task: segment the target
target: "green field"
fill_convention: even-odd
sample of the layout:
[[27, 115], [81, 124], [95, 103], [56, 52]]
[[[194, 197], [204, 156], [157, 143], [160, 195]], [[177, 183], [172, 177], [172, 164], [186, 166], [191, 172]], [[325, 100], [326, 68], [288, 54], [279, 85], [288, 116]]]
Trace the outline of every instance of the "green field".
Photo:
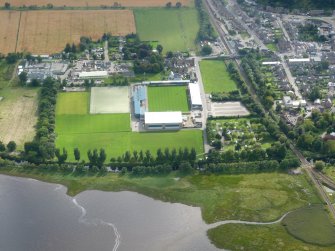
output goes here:
[[[127, 151], [140, 150], [150, 150], [154, 156], [158, 148], [178, 148], [182, 147], [195, 148], [198, 154], [204, 153], [203, 144], [202, 131], [198, 130], [192, 130], [173, 132], [166, 132], [144, 133], [131, 132], [130, 127], [130, 113], [120, 114], [100, 114], [92, 115], [88, 114], [88, 97], [89, 93], [83, 93], [73, 96], [73, 93], [61, 93], [64, 95], [59, 95], [57, 101], [58, 112], [56, 116], [56, 146], [59, 148], [66, 148], [70, 154], [68, 160], [73, 161], [74, 157], [72, 153], [74, 148], [79, 148], [83, 159], [87, 160], [87, 151], [90, 150], [104, 148], [106, 151], [108, 159], [112, 157], [119, 157]], [[186, 105], [187, 105], [185, 88], [183, 86]], [[84, 111], [81, 107], [86, 107], [86, 114]], [[85, 104], [78, 106], [74, 104]]]
[[309, 251], [331, 251], [335, 250], [335, 245], [327, 247], [323, 247], [306, 243], [295, 238], [289, 234], [281, 224], [277, 224], [264, 226], [258, 226], [235, 224], [226, 224], [228, 225], [223, 225], [208, 231], [208, 236], [213, 244], [219, 248], [230, 250], [259, 251]]
[[149, 110], [150, 112], [171, 111], [180, 111], [185, 112], [189, 111], [187, 96], [187, 90], [185, 86], [180, 86], [156, 87], [150, 86], [152, 87], [148, 87], [148, 92]]
[[121, 132], [129, 132], [131, 128], [130, 127], [130, 114], [107, 114], [85, 115], [60, 115], [56, 116], [56, 132], [58, 135], [67, 134], [83, 134], [98, 133]]
[[205, 90], [206, 93], [219, 92], [228, 92], [232, 91], [237, 90], [237, 87], [235, 82], [230, 77], [228, 72], [227, 71], [226, 65], [224, 61], [214, 60], [203, 60], [201, 61], [200, 62], [200, 68]]
[[199, 27], [198, 14], [196, 9], [190, 7], [188, 8], [173, 9], [161, 8], [148, 8], [136, 9], [134, 10], [137, 33], [142, 41], [157, 41], [163, 46], [165, 54], [168, 51], [182, 51], [195, 50], [196, 48], [195, 42]]
[[139, 133], [133, 132], [114, 132], [106, 133], [66, 134], [59, 134], [56, 140], [56, 146], [60, 148], [65, 147], [72, 154], [69, 154], [69, 160], [74, 160], [72, 152], [74, 148], [78, 147], [82, 154], [83, 159], [87, 160], [86, 154], [88, 150], [104, 148], [106, 151], [108, 159], [112, 157], [119, 157], [127, 151], [138, 150], [136, 151], [144, 150], [142, 151], [150, 150], [153, 155], [155, 155], [158, 148], [173, 148], [188, 147], [190, 150], [193, 146], [199, 154], [203, 153], [202, 131], [198, 130], [183, 130], [185, 131], [171, 132]]
[[57, 98], [56, 111], [56, 115], [73, 114], [86, 114], [88, 113], [89, 101], [89, 92], [68, 92], [64, 93], [59, 93]]
[[274, 52], [278, 51], [278, 48], [276, 44], [274, 43], [268, 43], [270, 44], [266, 44], [266, 47], [270, 50]]
[[331, 220], [329, 216], [322, 205], [316, 205], [314, 206], [306, 207], [293, 212], [286, 216], [282, 223], [290, 234], [299, 239], [305, 242], [324, 246], [335, 245], [335, 225], [331, 224]]

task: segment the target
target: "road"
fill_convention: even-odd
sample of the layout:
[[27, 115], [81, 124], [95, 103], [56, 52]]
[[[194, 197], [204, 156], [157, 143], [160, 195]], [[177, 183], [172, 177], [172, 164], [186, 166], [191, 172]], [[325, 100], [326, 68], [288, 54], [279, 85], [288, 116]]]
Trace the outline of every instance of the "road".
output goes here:
[[204, 147], [205, 153], [208, 153], [211, 148], [212, 150], [212, 148], [209, 144], [208, 140], [207, 139], [206, 124], [208, 116], [208, 111], [209, 105], [207, 102], [205, 91], [202, 79], [199, 62], [201, 61], [201, 58], [199, 57], [194, 57], [195, 63], [195, 71], [197, 76], [198, 82], [200, 89], [202, 102], [203, 104], [202, 121], [203, 137]]
[[280, 56], [282, 64], [288, 80], [294, 91], [295, 95], [297, 98], [298, 99], [302, 99], [302, 96], [297, 85], [296, 85], [294, 77], [293, 77], [288, 65], [287, 64], [286, 60], [285, 60], [283, 55], [278, 54], [278, 56]]
[[109, 58], [109, 54], [108, 41], [105, 41], [104, 46], [104, 62], [109, 62], [110, 61]]

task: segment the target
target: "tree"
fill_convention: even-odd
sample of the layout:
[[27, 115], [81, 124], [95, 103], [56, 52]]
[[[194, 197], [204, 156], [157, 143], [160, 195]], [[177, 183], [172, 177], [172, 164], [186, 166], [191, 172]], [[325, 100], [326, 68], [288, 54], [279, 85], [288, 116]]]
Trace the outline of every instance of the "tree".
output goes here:
[[179, 167], [180, 172], [184, 173], [188, 173], [192, 171], [192, 167], [190, 163], [186, 161], [185, 161], [181, 162], [181, 163]]
[[322, 161], [316, 161], [315, 164], [315, 169], [319, 171], [322, 171], [324, 169], [325, 165], [326, 164]]
[[7, 148], [8, 152], [12, 152], [15, 151], [16, 147], [16, 143], [14, 141], [10, 141], [7, 145]]
[[163, 46], [159, 44], [158, 44], [156, 48], [160, 55], [161, 53], [162, 55], [163, 47]]
[[10, 3], [6, 2], [5, 3], [4, 5], [5, 9], [10, 9], [11, 6]]
[[31, 82], [31, 86], [36, 87], [40, 86], [40, 81], [37, 79], [32, 79]]
[[79, 161], [80, 159], [80, 152], [78, 148], [74, 148], [74, 156], [76, 161]]
[[97, 165], [101, 170], [103, 166], [103, 165], [106, 160], [107, 157], [104, 149], [100, 149], [99, 157], [98, 157], [97, 161]]
[[172, 7], [172, 3], [170, 2], [169, 1], [166, 5], [167, 8], [171, 8]]
[[27, 80], [27, 73], [23, 71], [23, 73], [22, 71], [19, 75], [19, 80], [21, 84], [21, 85], [25, 85]]
[[176, 8], [180, 8], [182, 6], [181, 2], [177, 2], [176, 4]]
[[3, 142], [0, 141], [0, 152], [4, 152], [6, 149], [6, 148]]
[[212, 53], [212, 49], [209, 45], [205, 45], [203, 46], [201, 51], [202, 55], [210, 55]]
[[65, 148], [64, 147], [61, 154], [60, 149], [57, 148], [55, 151], [55, 156], [57, 157], [58, 161], [59, 164], [63, 164], [66, 160], [68, 156], [67, 152]]

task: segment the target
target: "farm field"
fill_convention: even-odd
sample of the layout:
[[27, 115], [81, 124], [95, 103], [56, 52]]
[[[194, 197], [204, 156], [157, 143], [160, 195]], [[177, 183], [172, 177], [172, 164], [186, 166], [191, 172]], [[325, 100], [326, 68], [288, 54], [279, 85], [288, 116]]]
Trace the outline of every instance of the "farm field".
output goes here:
[[87, 114], [88, 112], [89, 100], [89, 92], [72, 92], [68, 93], [58, 93], [56, 108], [56, 115], [60, 115], [79, 114]]
[[[18, 28], [19, 28], [20, 12], [16, 11], [1, 11], [0, 14], [0, 53], [5, 54], [9, 53], [10, 52], [14, 52], [16, 47], [17, 36]], [[3, 6], [4, 4], [0, 5]]]
[[200, 68], [204, 85], [205, 91], [206, 93], [219, 92], [228, 92], [232, 91], [237, 90], [237, 88], [236, 84], [230, 77], [228, 72], [227, 71], [226, 65], [224, 61], [214, 60], [204, 60], [200, 61]]
[[[125, 35], [136, 32], [134, 17], [132, 10], [105, 10], [83, 11], [76, 10], [66, 11], [25, 11], [21, 12], [21, 19], [17, 44], [17, 51], [28, 51], [37, 54], [47, 54], [61, 52], [64, 48], [66, 43], [79, 43], [80, 36], [88, 36], [95, 40], [99, 39], [105, 33], [111, 32], [114, 35]], [[7, 12], [1, 11], [0, 15], [5, 15]]]
[[22, 149], [23, 143], [32, 140], [35, 134], [35, 129], [34, 127], [37, 121], [37, 99], [38, 89], [34, 89], [17, 87], [10, 87], [0, 90], [0, 96], [5, 98], [0, 102], [0, 141], [7, 143], [12, 140], [15, 141], [19, 149]]
[[[13, 6], [19, 7], [24, 5], [27, 6], [33, 5], [42, 6], [47, 6], [49, 3], [56, 7], [61, 7], [65, 6], [70, 7], [99, 7], [102, 5], [111, 6], [114, 2], [106, 0], [96, 0], [92, 1], [78, 0], [72, 0], [68, 1], [64, 0], [0, 0], [0, 6], [4, 6], [5, 2], [9, 3]], [[167, 2], [166, 0], [118, 0], [117, 3], [125, 7], [154, 7], [165, 6]], [[169, 0], [174, 6], [177, 2], [181, 2], [183, 6], [188, 5], [186, 6], [193, 5], [193, 0]]]
[[0, 61], [0, 97], [4, 98], [0, 102], [0, 141], [7, 143], [12, 140], [15, 141], [19, 149], [22, 149], [24, 142], [32, 140], [35, 134], [35, 129], [34, 127], [37, 121], [37, 103], [38, 89], [28, 88], [24, 88], [17, 86], [16, 82], [11, 80], [14, 69], [14, 65], [9, 65]]
[[149, 86], [148, 90], [149, 112], [172, 111], [180, 111], [185, 112], [189, 111], [187, 96], [187, 90], [185, 86], [173, 86], [163, 87]]
[[137, 33], [142, 41], [158, 41], [163, 47], [163, 53], [170, 51], [181, 51], [194, 50], [196, 49], [195, 40], [200, 27], [199, 24], [197, 10], [193, 8], [169, 9], [163, 8], [157, 8], [153, 9], [134, 9]]

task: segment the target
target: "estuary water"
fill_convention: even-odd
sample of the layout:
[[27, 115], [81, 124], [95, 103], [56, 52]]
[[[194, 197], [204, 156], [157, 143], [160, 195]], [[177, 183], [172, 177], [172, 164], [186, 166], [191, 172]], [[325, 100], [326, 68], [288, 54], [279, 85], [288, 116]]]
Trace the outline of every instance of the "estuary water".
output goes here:
[[12, 177], [0, 175], [0, 250], [9, 251], [96, 251], [117, 251], [121, 250], [130, 251], [170, 250], [191, 251], [217, 250], [210, 242], [206, 235], [207, 225], [202, 221], [200, 208], [192, 207], [177, 203], [166, 203], [132, 192], [114, 192], [86, 191], [74, 197], [66, 196], [66, 188], [60, 185], [46, 183], [30, 179]]

